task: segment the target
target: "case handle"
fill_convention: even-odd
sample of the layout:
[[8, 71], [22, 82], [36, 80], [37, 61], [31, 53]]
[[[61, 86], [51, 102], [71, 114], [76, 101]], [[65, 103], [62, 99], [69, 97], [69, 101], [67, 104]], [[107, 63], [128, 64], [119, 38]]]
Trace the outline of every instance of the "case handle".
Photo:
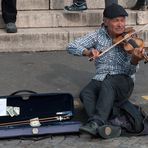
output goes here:
[[28, 100], [30, 96], [30, 94], [37, 94], [37, 92], [29, 90], [21, 90], [14, 92], [8, 96], [12, 96], [19, 95], [20, 94], [23, 100]]
[[12, 96], [23, 93], [33, 94], [37, 94], [37, 92], [29, 90], [20, 90], [16, 91], [9, 95]]

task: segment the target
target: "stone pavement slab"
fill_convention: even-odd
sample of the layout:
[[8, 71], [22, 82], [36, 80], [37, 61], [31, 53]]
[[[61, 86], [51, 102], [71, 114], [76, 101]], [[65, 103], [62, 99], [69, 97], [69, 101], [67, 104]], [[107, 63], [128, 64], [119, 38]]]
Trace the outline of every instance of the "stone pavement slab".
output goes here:
[[83, 58], [73, 56], [68, 54], [67, 53], [66, 51], [62, 51], [58, 52], [36, 52], [14, 53], [0, 53], [0, 76], [1, 74], [0, 81], [1, 85], [0, 86], [0, 94], [3, 95], [7, 95], [17, 90], [24, 89], [28, 89], [33, 90], [39, 92], [68, 92], [72, 93], [75, 97], [78, 97], [79, 91], [84, 85], [86, 85], [91, 78], [94, 74], [94, 68], [93, 63], [88, 61], [87, 58], [81, 57]]
[[[74, 56], [69, 54], [65, 51], [54, 51], [50, 52], [32, 52], [10, 53], [0, 53], [0, 76], [1, 74], [0, 81], [1, 85], [0, 86], [0, 95], [7, 95], [17, 90], [22, 89], [28, 89], [33, 90], [39, 92], [67, 92], [72, 93], [75, 98], [78, 98], [80, 90], [91, 80], [95, 73], [94, 63], [88, 61], [87, 57], [82, 57]], [[147, 64], [143, 64], [143, 60], [140, 64], [140, 69], [136, 75], [136, 79], [134, 92], [132, 98], [136, 100], [139, 97], [148, 95], [148, 76], [147, 78], [148, 73]], [[142, 104], [147, 102], [147, 100], [139, 98]]]
[[5, 148], [46, 148], [83, 148], [81, 147], [90, 148], [148, 148], [148, 136], [134, 137], [122, 137], [111, 139], [104, 140], [102, 139], [97, 138], [93, 138], [88, 135], [79, 135], [81, 136], [73, 135], [68, 135], [66, 136], [53, 136], [51, 139], [50, 137], [43, 139], [45, 138], [43, 138], [39, 140], [32, 140], [31, 138], [27, 140], [15, 139], [4, 140], [0, 140], [0, 147]]

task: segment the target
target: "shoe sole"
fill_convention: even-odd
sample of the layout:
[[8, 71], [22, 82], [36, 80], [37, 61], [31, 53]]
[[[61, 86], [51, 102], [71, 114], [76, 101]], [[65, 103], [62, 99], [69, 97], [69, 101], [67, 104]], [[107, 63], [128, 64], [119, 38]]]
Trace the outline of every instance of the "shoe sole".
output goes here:
[[97, 131], [95, 131], [93, 132], [86, 129], [80, 128], [79, 131], [81, 133], [85, 133], [90, 134], [94, 136], [97, 136]]
[[98, 128], [98, 133], [101, 137], [105, 139], [119, 137], [121, 134], [121, 128], [120, 127], [116, 127], [111, 125], [104, 125]]
[[74, 11], [71, 11], [64, 9], [64, 12], [67, 13], [82, 13], [82, 12], [87, 10], [88, 9]]
[[7, 33], [17, 33], [17, 31], [7, 31]]
[[7, 33], [17, 33], [17, 29], [15, 30], [6, 30]]

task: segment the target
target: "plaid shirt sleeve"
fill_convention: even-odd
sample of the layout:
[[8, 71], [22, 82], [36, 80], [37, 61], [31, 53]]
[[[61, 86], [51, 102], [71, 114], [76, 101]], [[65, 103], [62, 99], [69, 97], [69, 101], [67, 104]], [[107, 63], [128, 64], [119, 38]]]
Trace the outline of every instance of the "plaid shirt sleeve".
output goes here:
[[139, 63], [138, 65], [134, 65], [129, 62], [131, 61], [129, 61], [124, 65], [129, 68], [129, 73], [127, 74], [131, 75], [135, 74], [138, 70], [139, 68]]
[[83, 51], [84, 49], [88, 49], [88, 50], [95, 47], [96, 43], [97, 36], [97, 32], [93, 32], [89, 33], [84, 36], [79, 38], [72, 42], [68, 44], [67, 48], [66, 48], [69, 53], [74, 55], [81, 56], [82, 56]]

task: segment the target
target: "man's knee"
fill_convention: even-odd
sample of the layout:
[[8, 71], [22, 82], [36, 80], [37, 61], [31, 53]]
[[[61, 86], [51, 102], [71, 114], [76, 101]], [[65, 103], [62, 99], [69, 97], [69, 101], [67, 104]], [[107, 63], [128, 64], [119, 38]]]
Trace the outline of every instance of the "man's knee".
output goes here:
[[80, 94], [79, 95], [80, 101], [81, 99], [82, 103], [85, 97], [85, 90], [81, 90]]

